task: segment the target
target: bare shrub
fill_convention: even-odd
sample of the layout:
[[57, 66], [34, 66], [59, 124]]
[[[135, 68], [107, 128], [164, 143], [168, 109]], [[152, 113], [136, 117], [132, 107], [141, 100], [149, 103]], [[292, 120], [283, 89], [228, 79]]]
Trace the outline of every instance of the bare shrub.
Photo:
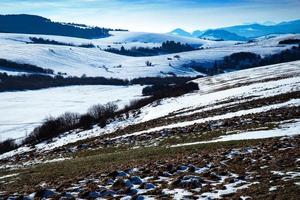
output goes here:
[[8, 139], [2, 142], [0, 142], [0, 154], [7, 152], [8, 152], [17, 148], [17, 145], [14, 140], [10, 139]]

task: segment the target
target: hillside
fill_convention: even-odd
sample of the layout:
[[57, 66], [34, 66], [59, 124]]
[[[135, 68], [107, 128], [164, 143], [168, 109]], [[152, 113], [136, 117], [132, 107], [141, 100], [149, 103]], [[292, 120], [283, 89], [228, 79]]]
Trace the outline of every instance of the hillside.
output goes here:
[[97, 27], [89, 27], [84, 25], [80, 25], [67, 23], [63, 23], [53, 22], [50, 20], [39, 16], [31, 15], [0, 15], [0, 32], [5, 33], [13, 33], [34, 34], [57, 35], [64, 36], [84, 38], [99, 38], [108, 37], [110, 29], [101, 28]]
[[[245, 52], [253, 52], [263, 56], [279, 52], [292, 46], [293, 45], [278, 45], [279, 41], [289, 38], [299, 38], [299, 35], [285, 35], [265, 38], [261, 38], [251, 43], [238, 43], [231, 41], [210, 41], [194, 38], [189, 38], [159, 34], [127, 32], [112, 32], [113, 36], [107, 38], [91, 40], [57, 36], [30, 35], [18, 34], [0, 34], [0, 43], [3, 50], [0, 53], [0, 58], [10, 60], [19, 63], [31, 64], [40, 67], [54, 70], [55, 74], [60, 73], [65, 73], [69, 76], [81, 76], [85, 74], [88, 76], [95, 76], [112, 77], [126, 79], [149, 76], [164, 76], [172, 74], [179, 76], [193, 76], [200, 75], [203, 73], [197, 72], [191, 68], [184, 66], [194, 61], [208, 67], [212, 65], [215, 61], [233, 53], [244, 51]], [[141, 46], [148, 47], [161, 45], [161, 41], [173, 40], [178, 42], [201, 45], [201, 49], [194, 51], [148, 57], [135, 57], [123, 56], [103, 51], [103, 49], [110, 47], [120, 48], [122, 46], [129, 49], [133, 46]], [[70, 43], [75, 44], [72, 46], [64, 45], [36, 44], [30, 42], [30, 37], [40, 37], [66, 43]], [[90, 44], [94, 44], [95, 48], [86, 48], [73, 46], [82, 44]], [[147, 61], [152, 62], [151, 67], [145, 64]], [[16, 71], [11, 72], [7, 71], [5, 72], [16, 74]], [[6, 70], [0, 68], [1, 72]]]
[[248, 69], [194, 80], [199, 86], [200, 90], [179, 97], [163, 99], [131, 112], [127, 115], [113, 120], [110, 124], [103, 128], [96, 126], [89, 130], [76, 130], [65, 133], [56, 138], [34, 145], [24, 146], [0, 156], [1, 169], [0, 174], [1, 180], [0, 197], [17, 197], [22, 194], [31, 198], [69, 197], [82, 198], [167, 198], [175, 199], [190, 198], [204, 199], [215, 198], [246, 198], [264, 199], [266, 195], [274, 197], [288, 196], [289, 199], [297, 199], [298, 193], [299, 171], [298, 167], [299, 161], [300, 99], [300, 61]]

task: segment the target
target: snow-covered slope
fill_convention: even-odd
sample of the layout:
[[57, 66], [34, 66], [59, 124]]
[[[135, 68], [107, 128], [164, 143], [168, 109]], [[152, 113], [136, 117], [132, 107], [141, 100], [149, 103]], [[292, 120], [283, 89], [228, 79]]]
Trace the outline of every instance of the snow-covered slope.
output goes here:
[[154, 43], [161, 43], [169, 40], [170, 41], [174, 41], [183, 43], [194, 44], [202, 45], [202, 44], [206, 43], [205, 41], [197, 38], [192, 38], [179, 35], [165, 34], [156, 33], [138, 32], [124, 32], [112, 31], [109, 33], [113, 35], [110, 37], [99, 39], [100, 41], [113, 43], [114, 42], [122, 42], [120, 43], [128, 42], [126, 43], [133, 42]]
[[[46, 36], [13, 34], [0, 34], [0, 42], [1, 46], [0, 57], [6, 59], [21, 63], [26, 63], [36, 65], [40, 67], [53, 69], [56, 73], [61, 72], [76, 76], [80, 76], [84, 74], [91, 76], [99, 76], [121, 78], [130, 78], [150, 76], [162, 76], [171, 73], [181, 76], [193, 76], [201, 74], [192, 69], [184, 67], [183, 65], [192, 61], [196, 61], [205, 65], [213, 63], [214, 61], [232, 53], [244, 51], [252, 52], [263, 55], [276, 53], [291, 46], [289, 45], [278, 45], [278, 41], [286, 38], [295, 37], [299, 38], [299, 35], [285, 35], [267, 39], [262, 39], [252, 43], [237, 44], [231, 41], [220, 42], [208, 41], [192, 38], [188, 38], [159, 34], [135, 33], [119, 32], [114, 36], [97, 40], [89, 40], [74, 38], [55, 36]], [[128, 47], [135, 45], [139, 46], [143, 42], [161, 42], [167, 40], [174, 40], [178, 41], [202, 44], [203, 49], [189, 52], [149, 57], [135, 57], [123, 56], [103, 51], [98, 48], [86, 48], [65, 46], [38, 44], [26, 44], [31, 36], [51, 39], [67, 43], [80, 44], [92, 43], [97, 46], [110, 45], [115, 45]], [[146, 66], [145, 61], [150, 61], [154, 66]], [[148, 43], [151, 45], [157, 45], [157, 43]]]
[[[49, 150], [74, 142], [88, 138], [93, 138], [106, 134], [109, 139], [109, 133], [113, 133], [117, 130], [131, 125], [132, 127], [117, 137], [113, 136], [110, 140], [119, 143], [126, 143], [132, 141], [138, 141], [142, 136], [154, 138], [161, 133], [168, 138], [168, 131], [177, 132], [188, 130], [192, 127], [201, 127], [201, 123], [205, 129], [210, 124], [218, 130], [223, 130], [224, 121], [230, 122], [231, 121], [242, 120], [239, 125], [234, 128], [229, 124], [228, 133], [240, 132], [255, 130], [271, 130], [268, 132], [264, 132], [264, 137], [270, 137], [274, 136], [272, 130], [276, 124], [285, 127], [289, 127], [298, 126], [292, 130], [299, 128], [299, 116], [293, 112], [298, 112], [300, 105], [300, 61], [293, 62], [238, 71], [211, 77], [202, 78], [195, 80], [199, 85], [200, 89], [199, 91], [175, 98], [168, 98], [144, 107], [140, 110], [138, 115], [132, 115], [126, 120], [118, 120], [103, 128], [96, 127], [90, 130], [79, 132], [68, 133], [52, 140], [52, 142], [42, 143], [36, 146], [39, 151]], [[268, 116], [275, 115], [272, 122], [264, 121], [264, 112]], [[243, 128], [242, 123], [256, 124], [252, 129]], [[290, 133], [288, 130], [284, 132], [277, 131], [278, 135], [287, 134], [300, 134], [294, 131]], [[260, 120], [247, 121], [248, 115], [259, 117]], [[247, 139], [256, 138], [257, 133], [246, 137]], [[265, 128], [269, 123], [273, 123], [270, 129]], [[142, 124], [147, 124], [146, 128], [141, 129]], [[282, 119], [278, 121], [278, 117]]]
[[141, 98], [143, 86], [71, 86], [69, 87], [62, 87], [30, 91], [8, 92], [4, 92], [0, 94], [0, 108], [1, 112], [0, 119], [0, 142], [9, 138], [14, 139], [22, 138], [31, 132], [36, 127], [47, 117], [51, 116], [56, 117], [66, 112], [85, 113], [90, 106], [97, 104], [104, 104], [108, 102], [114, 102], [121, 108], [132, 100]]

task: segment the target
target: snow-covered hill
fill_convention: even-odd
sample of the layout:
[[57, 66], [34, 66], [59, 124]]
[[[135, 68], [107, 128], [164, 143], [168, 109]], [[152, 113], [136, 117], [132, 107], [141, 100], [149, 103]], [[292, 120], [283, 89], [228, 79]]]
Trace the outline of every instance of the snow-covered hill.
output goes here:
[[[258, 133], [252, 134], [251, 131], [257, 131], [263, 129], [265, 131], [259, 138], [273, 137], [277, 136], [299, 134], [299, 116], [297, 113], [300, 106], [300, 61], [293, 62], [249, 69], [223, 74], [217, 76], [201, 78], [194, 81], [199, 84], [200, 91], [175, 98], [168, 98], [149, 105], [139, 110], [138, 115], [132, 115], [128, 120], [118, 120], [103, 128], [96, 127], [91, 130], [79, 132], [67, 133], [49, 142], [36, 145], [36, 150], [41, 151], [54, 149], [61, 146], [88, 138], [94, 138], [107, 134], [107, 138], [117, 144], [135, 141], [138, 145], [139, 138], [148, 138], [147, 135], [155, 141], [157, 134], [164, 133], [170, 131], [175, 133], [189, 129], [199, 124], [198, 128], [210, 124], [218, 130], [223, 130], [224, 121], [241, 120], [240, 124], [247, 123], [247, 118], [256, 116], [259, 117], [266, 115], [277, 115], [273, 118], [267, 119], [275, 121], [257, 121], [249, 122], [254, 123], [256, 128], [249, 129], [245, 129], [240, 125], [236, 127], [241, 136], [235, 134], [234, 137], [238, 139], [243, 139], [244, 135], [248, 139], [255, 139]], [[127, 131], [118, 133], [117, 129], [122, 129], [131, 126]], [[229, 126], [227, 132], [233, 134], [235, 129]], [[201, 138], [194, 139], [193, 142], [205, 142]], [[278, 132], [274, 131], [276, 127], [280, 129], [281, 125], [285, 128]], [[268, 129], [266, 127], [268, 123], [275, 123]], [[225, 133], [220, 135], [221, 138], [227, 138]], [[286, 116], [286, 109], [290, 110], [290, 114]], [[8, 153], [1, 156], [4, 158], [12, 153]], [[142, 141], [151, 144], [151, 140]], [[32, 150], [25, 147], [26, 151]], [[112, 137], [110, 137], [110, 133], [114, 133]], [[275, 120], [276, 116], [281, 118]]]
[[[238, 44], [232, 41], [209, 41], [193, 38], [189, 38], [160, 34], [142, 33], [118, 32], [113, 36], [102, 39], [92, 40], [55, 36], [47, 36], [15, 34], [0, 34], [0, 42], [2, 51], [0, 51], [0, 58], [11, 60], [20, 63], [26, 63], [36, 65], [40, 67], [53, 69], [56, 73], [60, 72], [68, 74], [66, 75], [79, 76], [85, 74], [89, 76], [99, 76], [121, 78], [130, 78], [150, 76], [163, 76], [171, 73], [181, 76], [193, 76], [201, 74], [192, 69], [182, 66], [192, 61], [196, 61], [204, 65], [211, 64], [216, 60], [221, 59], [225, 56], [237, 52], [245, 51], [265, 55], [276, 53], [291, 46], [289, 45], [278, 45], [278, 41], [288, 38], [299, 38], [299, 35], [284, 35], [271, 38], [264, 38], [252, 43], [246, 43]], [[189, 52], [149, 57], [132, 57], [119, 55], [102, 51], [101, 48], [114, 47], [122, 47], [129, 48], [133, 46], [157, 46], [167, 40], [173, 40], [193, 44], [199, 44], [204, 49]], [[29, 37], [41, 37], [66, 43], [81, 44], [92, 43], [100, 48], [84, 48], [79, 47], [38, 44], [27, 44]], [[145, 61], [149, 61], [154, 65], [150, 66], [146, 66]]]
[[122, 198], [129, 199], [137, 197], [159, 199], [166, 196], [172, 199], [181, 199], [185, 197], [192, 197], [197, 199], [231, 197], [237, 198], [253, 196], [253, 191], [263, 190], [263, 194], [276, 193], [286, 194], [286, 188], [290, 190], [289, 195], [294, 198], [298, 190], [299, 172], [297, 172], [299, 164], [300, 106], [300, 61], [248, 69], [210, 77], [201, 78], [193, 81], [199, 84], [200, 90], [175, 98], [167, 98], [150, 104], [123, 117], [115, 119], [104, 128], [95, 126], [89, 130], [76, 130], [65, 133], [48, 141], [33, 145], [25, 145], [13, 151], [0, 155], [0, 179], [2, 184], [0, 188], [0, 197], [9, 197], [14, 198], [23, 195], [29, 199], [35, 197], [96, 198]]

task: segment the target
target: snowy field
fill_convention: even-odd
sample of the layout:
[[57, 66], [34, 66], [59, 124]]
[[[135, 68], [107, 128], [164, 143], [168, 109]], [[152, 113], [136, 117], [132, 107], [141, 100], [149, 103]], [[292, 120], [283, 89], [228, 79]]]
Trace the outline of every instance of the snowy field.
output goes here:
[[100, 104], [104, 104], [108, 102], [115, 102], [121, 107], [133, 100], [141, 97], [142, 86], [72, 86], [70, 87], [63, 87], [30, 91], [12, 92], [6, 92], [0, 93], [0, 108], [1, 112], [0, 119], [0, 141], [9, 138], [13, 138], [15, 139], [23, 137], [31, 132], [33, 128], [40, 124], [43, 119], [48, 116], [57, 116], [65, 112], [69, 112], [84, 113], [92, 105], [100, 103]]
[[[107, 38], [91, 40], [57, 36], [37, 35], [15, 34], [0, 34], [0, 42], [2, 51], [0, 51], [0, 58], [11, 60], [20, 63], [26, 63], [36, 65], [40, 67], [53, 69], [56, 73], [61, 72], [69, 75], [80, 76], [84, 74], [91, 76], [99, 76], [131, 79], [132, 78], [150, 76], [164, 76], [170, 73], [174, 73], [181, 76], [193, 76], [201, 74], [190, 68], [182, 66], [189, 63], [193, 60], [205, 64], [211, 64], [215, 61], [233, 53], [245, 51], [259, 54], [263, 56], [270, 54], [277, 53], [287, 48], [291, 48], [291, 45], [278, 45], [279, 41], [289, 38], [300, 38], [299, 34], [280, 35], [275, 37], [267, 38], [259, 38], [256, 42], [250, 43], [240, 43], [238, 44], [234, 41], [210, 41], [201, 39], [180, 37], [172, 35], [161, 34], [126, 32], [117, 32], [112, 36]], [[118, 55], [100, 50], [109, 46], [117, 48], [121, 47], [130, 48], [134, 46], [152, 47], [161, 45], [161, 41], [172, 40], [185, 43], [201, 45], [205, 49], [195, 51], [149, 57], [133, 57]], [[67, 43], [72, 43], [77, 45], [91, 43], [101, 48], [86, 48], [66, 46], [38, 44], [26, 44], [30, 41], [29, 37], [41, 37]], [[146, 66], [145, 61], [150, 61], [154, 66]]]

